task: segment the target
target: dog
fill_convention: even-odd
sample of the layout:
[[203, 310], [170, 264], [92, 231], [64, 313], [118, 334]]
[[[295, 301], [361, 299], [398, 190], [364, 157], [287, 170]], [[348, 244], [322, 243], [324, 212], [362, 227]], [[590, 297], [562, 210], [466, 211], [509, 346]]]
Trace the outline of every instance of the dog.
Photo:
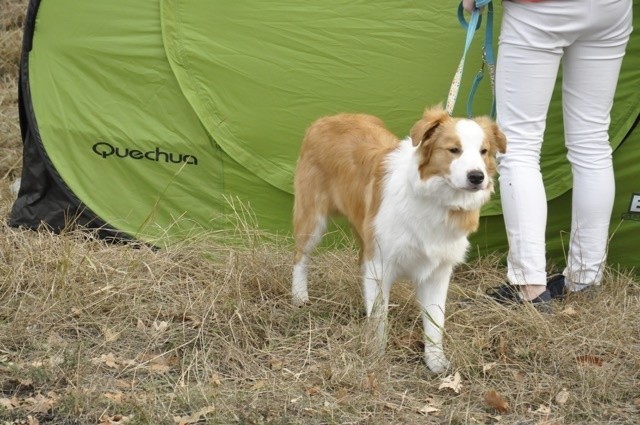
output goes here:
[[293, 219], [295, 250], [292, 283], [293, 304], [302, 305], [309, 301], [307, 271], [309, 254], [320, 241], [332, 215], [343, 215], [349, 220], [360, 243], [360, 260], [365, 308], [369, 323], [373, 323], [375, 337], [382, 352], [386, 343], [386, 320], [391, 286], [397, 279], [409, 279], [415, 284], [417, 301], [422, 312], [425, 343], [424, 356], [428, 369], [440, 374], [451, 366], [443, 351], [442, 339], [447, 292], [453, 268], [464, 261], [469, 246], [468, 235], [477, 230], [481, 207], [489, 200], [494, 188], [493, 178], [496, 172], [495, 154], [506, 152], [506, 138], [494, 121], [487, 117], [471, 119], [453, 118], [439, 106], [427, 108], [410, 130], [410, 135], [401, 141], [388, 130], [380, 118], [364, 114], [342, 114], [320, 118], [307, 129], [301, 147], [294, 178], [295, 197]]

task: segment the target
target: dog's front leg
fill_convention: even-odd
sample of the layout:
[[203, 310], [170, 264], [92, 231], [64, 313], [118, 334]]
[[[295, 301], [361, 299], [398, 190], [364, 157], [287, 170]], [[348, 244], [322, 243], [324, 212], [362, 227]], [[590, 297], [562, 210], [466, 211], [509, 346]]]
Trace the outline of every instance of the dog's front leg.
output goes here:
[[423, 277], [416, 280], [417, 286], [416, 291], [417, 297], [422, 313], [425, 343], [425, 361], [430, 370], [436, 373], [441, 373], [445, 371], [451, 366], [445, 355], [443, 349], [443, 334], [445, 315], [445, 306], [448, 288], [452, 270], [452, 265], [441, 265], [430, 273], [428, 277]]
[[376, 259], [364, 262], [362, 267], [363, 277], [363, 293], [367, 318], [364, 335], [364, 345], [369, 355], [380, 356], [384, 353], [386, 347], [387, 323], [387, 318], [390, 288], [393, 282], [394, 276], [391, 272], [390, 268], [383, 269], [383, 261]]

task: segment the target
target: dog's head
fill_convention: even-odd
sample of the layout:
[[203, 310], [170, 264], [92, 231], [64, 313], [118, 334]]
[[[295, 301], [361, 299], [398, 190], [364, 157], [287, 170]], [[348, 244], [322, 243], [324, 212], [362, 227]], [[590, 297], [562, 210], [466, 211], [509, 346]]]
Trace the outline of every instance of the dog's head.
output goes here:
[[484, 191], [490, 193], [493, 189], [493, 177], [496, 172], [495, 156], [497, 152], [505, 153], [506, 149], [506, 138], [494, 121], [487, 117], [480, 117], [473, 119], [453, 118], [439, 106], [426, 109], [421, 119], [415, 123], [409, 134], [416, 151], [420, 179], [424, 182], [434, 178], [453, 190], [473, 193]]

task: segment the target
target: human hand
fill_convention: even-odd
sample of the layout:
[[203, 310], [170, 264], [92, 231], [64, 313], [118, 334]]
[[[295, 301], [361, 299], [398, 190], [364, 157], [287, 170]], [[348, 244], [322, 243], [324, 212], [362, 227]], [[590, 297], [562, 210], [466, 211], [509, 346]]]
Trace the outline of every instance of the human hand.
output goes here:
[[475, 8], [475, 0], [462, 0], [463, 7], [465, 11], [471, 13]]

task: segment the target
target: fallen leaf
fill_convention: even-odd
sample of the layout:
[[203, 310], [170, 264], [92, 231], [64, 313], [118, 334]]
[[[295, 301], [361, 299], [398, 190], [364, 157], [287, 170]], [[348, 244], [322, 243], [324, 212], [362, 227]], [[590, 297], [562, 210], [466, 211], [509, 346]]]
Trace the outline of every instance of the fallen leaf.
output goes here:
[[155, 353], [149, 352], [142, 352], [137, 355], [136, 358], [138, 361], [143, 363], [150, 362], [154, 361], [157, 358], [162, 356]]
[[282, 370], [283, 366], [283, 361], [279, 359], [275, 358], [271, 358], [270, 361], [270, 366], [271, 370], [277, 371]]
[[150, 364], [149, 369], [151, 372], [163, 374], [167, 373], [171, 369], [169, 365], [168, 365], [164, 362], [154, 362]]
[[99, 422], [100, 421], [98, 425], [120, 425], [128, 423], [131, 419], [131, 417], [129, 416], [119, 415], [109, 416], [104, 414], [99, 418]]
[[481, 350], [486, 350], [490, 348], [491, 348], [492, 344], [491, 343], [491, 339], [485, 336], [476, 336], [472, 341], [472, 345], [477, 348]]
[[320, 393], [320, 389], [319, 388], [314, 386], [314, 387], [307, 388], [307, 394], [310, 396], [316, 395]]
[[117, 341], [120, 335], [120, 332], [115, 331], [111, 329], [105, 327], [102, 331], [106, 342], [112, 342]]
[[217, 373], [213, 373], [210, 378], [210, 382], [213, 386], [217, 387], [221, 385], [221, 382], [220, 377]]
[[12, 410], [16, 407], [18, 407], [20, 403], [18, 399], [15, 397], [11, 397], [13, 398], [0, 398], [0, 407], [4, 407], [8, 410]]
[[524, 382], [526, 379], [525, 375], [524, 375], [518, 371], [512, 371], [513, 378], [518, 382]]
[[572, 317], [573, 316], [575, 316], [579, 313], [571, 306], [567, 306], [566, 308], [561, 311], [561, 314]]
[[[143, 367], [147, 368], [150, 372], [163, 374], [168, 372], [171, 368], [173, 366], [178, 363], [178, 358], [175, 356], [166, 356], [161, 354], [149, 353], [142, 353], [136, 356], [137, 362], [141, 362]], [[130, 365], [133, 366], [139, 364], [132, 360]]]
[[115, 382], [115, 386], [121, 389], [129, 390], [136, 386], [136, 385], [135, 381], [130, 381], [123, 379], [117, 379]]
[[186, 425], [193, 424], [201, 422], [202, 417], [214, 412], [216, 407], [212, 406], [208, 406], [191, 415], [183, 417], [176, 416], [173, 418], [175, 423], [179, 425]]
[[444, 403], [444, 399], [435, 397], [425, 397], [425, 404], [421, 407], [417, 409], [417, 412], [426, 416], [430, 415], [434, 416], [438, 416]]
[[497, 351], [501, 358], [506, 358], [507, 356], [507, 352], [506, 339], [501, 335], [499, 335], [497, 345]]
[[541, 405], [534, 411], [533, 411], [530, 409], [529, 409], [532, 413], [537, 414], [544, 415], [548, 415], [551, 413], [551, 409], [549, 406]]
[[262, 380], [258, 380], [252, 385], [251, 389], [254, 390], [258, 390], [264, 388], [266, 385], [266, 381]]
[[186, 315], [186, 314], [182, 316], [182, 323], [186, 325], [188, 325], [192, 327], [199, 327], [202, 323], [201, 319], [198, 317], [194, 315]]
[[425, 404], [424, 406], [419, 409], [418, 408], [418, 413], [420, 413], [424, 415], [428, 415], [434, 413], [439, 412], [439, 409], [429, 404]]
[[124, 395], [122, 392], [118, 391], [116, 392], [107, 392], [103, 394], [104, 397], [117, 403], [122, 403]]
[[331, 380], [333, 376], [333, 372], [331, 367], [329, 366], [326, 367], [321, 370], [322, 374], [322, 375], [325, 380], [329, 381]]
[[152, 327], [155, 332], [159, 334], [167, 330], [169, 326], [169, 323], [165, 321], [155, 321], [152, 323]]
[[397, 411], [401, 406], [389, 402], [385, 402], [383, 406], [383, 408], [393, 411]]
[[[475, 413], [474, 415], [469, 417], [469, 420], [464, 423], [467, 424], [473, 424], [484, 425], [493, 423], [489, 420], [494, 418], [494, 417], [488, 414]], [[497, 416], [498, 420], [499, 422], [500, 416]], [[541, 424], [537, 424], [535, 425], [539, 425]]]
[[599, 357], [594, 355], [581, 355], [576, 357], [576, 361], [581, 364], [583, 364], [601, 367], [603, 363], [603, 359]]
[[483, 366], [483, 373], [485, 373], [495, 367], [498, 364], [495, 362], [490, 362], [492, 363], [488, 363], [484, 365]]
[[556, 395], [555, 400], [558, 405], [564, 405], [568, 401], [570, 393], [565, 389], [567, 388], [564, 388]]
[[341, 388], [334, 394], [334, 398], [335, 398], [337, 403], [339, 403], [343, 402], [347, 400], [349, 395], [345, 387]]
[[55, 393], [49, 392], [46, 396], [42, 394], [38, 394], [33, 397], [29, 397], [24, 400], [26, 404], [30, 405], [29, 410], [36, 413], [46, 413], [50, 411], [53, 407], [57, 401], [58, 397]]
[[444, 378], [438, 389], [440, 390], [448, 388], [452, 390], [456, 393], [460, 392], [462, 386], [461, 381], [461, 377], [459, 372], [457, 372], [453, 375], [450, 375]]
[[367, 385], [369, 392], [373, 395], [378, 394], [379, 392], [379, 384], [375, 374], [375, 372], [370, 372], [367, 377]]
[[48, 362], [49, 366], [56, 366], [60, 365], [64, 363], [64, 357], [61, 355], [56, 355], [51, 357], [50, 357]]
[[119, 367], [116, 360], [115, 356], [111, 353], [107, 354], [104, 354], [99, 357], [93, 358], [91, 360], [92, 363], [96, 365], [100, 364], [104, 364], [109, 367], [115, 369]]
[[118, 368], [115, 357], [112, 353], [109, 353], [109, 354], [105, 356], [106, 355], [101, 356], [101, 359], [103, 359], [106, 366], [110, 367], [111, 368]]
[[442, 406], [444, 403], [444, 399], [435, 397], [426, 397], [426, 399], [425, 400], [427, 404], [438, 407], [438, 406]]
[[121, 359], [118, 361], [122, 366], [133, 367], [138, 366], [138, 362], [136, 360], [130, 359]]
[[494, 390], [489, 390], [484, 395], [484, 400], [487, 405], [500, 413], [507, 413], [509, 410], [509, 405], [507, 401], [498, 393]]

